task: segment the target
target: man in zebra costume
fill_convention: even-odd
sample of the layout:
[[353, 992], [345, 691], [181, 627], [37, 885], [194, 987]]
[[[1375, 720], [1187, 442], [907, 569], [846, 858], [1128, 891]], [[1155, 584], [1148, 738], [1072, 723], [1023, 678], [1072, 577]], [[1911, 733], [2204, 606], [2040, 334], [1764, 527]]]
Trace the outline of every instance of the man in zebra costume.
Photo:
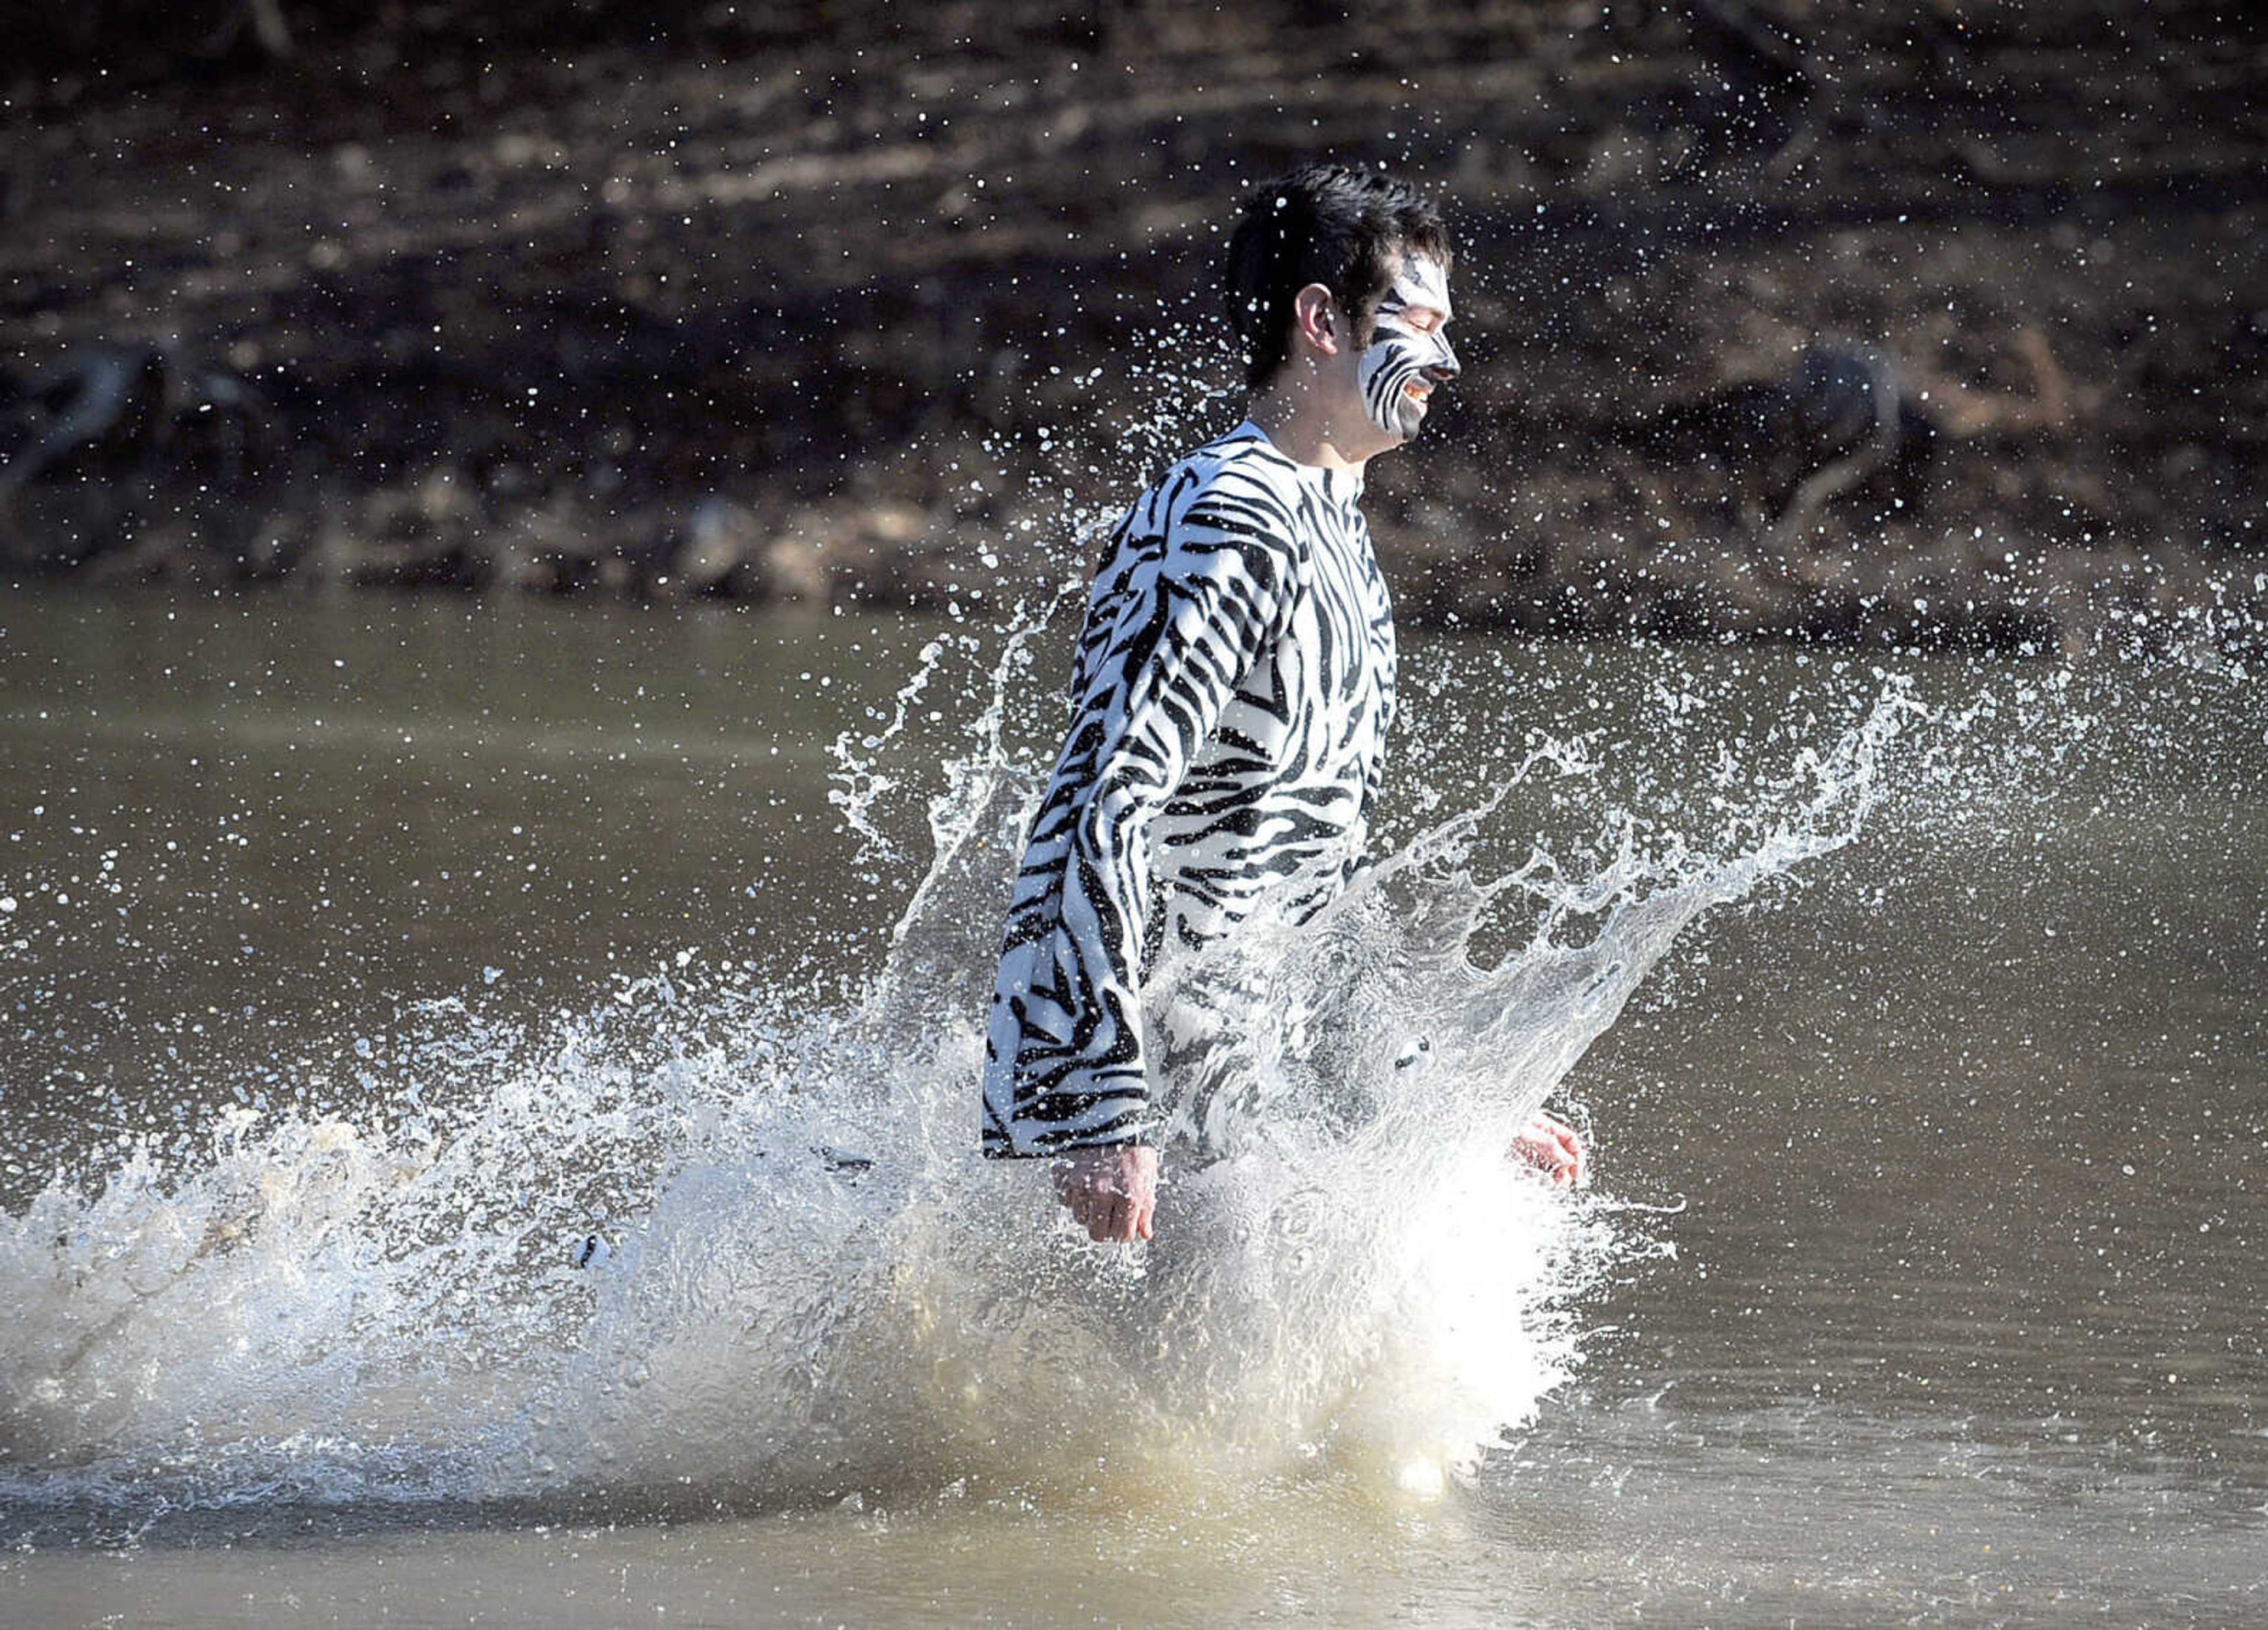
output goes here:
[[[1135, 501], [1116, 530], [1094, 582], [1077, 658], [1072, 723], [1041, 806], [1016, 881], [989, 1026], [983, 1136], [988, 1155], [1057, 1157], [1057, 1192], [1095, 1241], [1150, 1238], [1160, 1168], [1159, 1126], [1143, 1014], [1141, 978], [1166, 943], [1196, 946], [1223, 935], [1271, 896], [1303, 910], [1319, 906], [1359, 861], [1393, 708], [1395, 659], [1390, 602], [1359, 506], [1366, 461], [1418, 435], [1432, 393], [1460, 372], [1448, 336], [1450, 243], [1437, 209], [1410, 188], [1374, 171], [1315, 164], [1252, 192], [1231, 240], [1226, 268], [1229, 316], [1249, 358], [1248, 419], [1181, 460]], [[1514, 1150], [1564, 1183], [1580, 1179], [1584, 1154], [1572, 1130], [1543, 1116]]]

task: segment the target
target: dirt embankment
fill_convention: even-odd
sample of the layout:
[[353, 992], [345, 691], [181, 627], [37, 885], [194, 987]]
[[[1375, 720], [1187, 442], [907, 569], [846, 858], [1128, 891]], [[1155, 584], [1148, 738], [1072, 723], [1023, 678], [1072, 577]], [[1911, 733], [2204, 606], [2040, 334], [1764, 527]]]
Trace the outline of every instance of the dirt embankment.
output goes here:
[[2169, 628], [2239, 627], [2268, 600], [2268, 300], [2258, 247], [2268, 239], [2268, 48], [2234, 8], [2204, 4], [1830, 7], [1794, 0], [1394, 8], [1345, 21], [1300, 5], [1121, 5], [1091, 26], [1036, 6], [752, 8], [523, 8], [503, 32], [475, 5], [392, 11], [210, 0], [210, 17], [112, 60], [96, 32], [41, 35], [8, 104], [0, 207], [0, 568], [109, 581], [145, 579], [923, 601], [1011, 594], [1076, 567], [1071, 523], [1236, 413], [1210, 279], [1240, 185], [1313, 153], [1383, 161], [1453, 200], [1467, 377], [1438, 404], [1426, 445], [1376, 468], [1373, 518], [1410, 618], [1533, 630], [2055, 646], [2145, 613]]

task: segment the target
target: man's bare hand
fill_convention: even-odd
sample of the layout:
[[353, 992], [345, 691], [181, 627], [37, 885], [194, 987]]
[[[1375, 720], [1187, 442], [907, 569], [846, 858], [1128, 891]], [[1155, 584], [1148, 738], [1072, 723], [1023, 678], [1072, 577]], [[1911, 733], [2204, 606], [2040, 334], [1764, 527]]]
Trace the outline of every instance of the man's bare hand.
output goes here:
[[1130, 1144], [1076, 1149], [1057, 1161], [1054, 1174], [1055, 1189], [1063, 1205], [1096, 1243], [1128, 1243], [1152, 1238], [1160, 1159], [1156, 1147]]
[[1533, 1167], [1546, 1176], [1555, 1186], [1580, 1185], [1587, 1176], [1587, 1153], [1580, 1137], [1567, 1124], [1547, 1113], [1540, 1112], [1513, 1141], [1508, 1153], [1510, 1158]]

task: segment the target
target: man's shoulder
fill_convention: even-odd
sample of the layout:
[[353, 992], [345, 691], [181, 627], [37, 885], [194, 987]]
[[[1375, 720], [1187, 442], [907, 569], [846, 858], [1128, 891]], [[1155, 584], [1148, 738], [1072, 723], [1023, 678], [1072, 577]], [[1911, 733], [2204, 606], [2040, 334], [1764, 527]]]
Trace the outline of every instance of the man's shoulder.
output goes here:
[[1299, 467], [1273, 446], [1260, 430], [1248, 423], [1183, 454], [1145, 493], [1145, 502], [1179, 516], [1201, 505], [1221, 503], [1260, 503], [1278, 505], [1296, 504], [1300, 492]]
[[1232, 431], [1186, 454], [1180, 465], [1204, 477], [1208, 483], [1296, 490], [1300, 467], [1275, 446], [1263, 431], [1248, 421]]
[[1098, 570], [1098, 583], [1117, 583], [1127, 572], [1160, 574], [1167, 578], [1212, 576], [1233, 560], [1243, 570], [1277, 582], [1303, 575], [1313, 557], [1314, 525], [1300, 486], [1299, 467], [1277, 449], [1262, 431], [1248, 423], [1182, 455], [1137, 498], [1116, 528]]

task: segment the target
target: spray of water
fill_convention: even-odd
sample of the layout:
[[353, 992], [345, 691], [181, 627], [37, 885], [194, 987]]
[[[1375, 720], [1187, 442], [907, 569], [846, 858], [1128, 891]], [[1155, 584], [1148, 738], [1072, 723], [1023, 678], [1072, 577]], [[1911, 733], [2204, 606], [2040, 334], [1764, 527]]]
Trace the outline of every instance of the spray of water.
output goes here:
[[[29, 1508], [163, 1509], [277, 1501], [536, 1501], [572, 1494], [753, 1503], [962, 1486], [1045, 1497], [1179, 1498], [1327, 1469], [1372, 1487], [1429, 1493], [1524, 1420], [1578, 1362], [1580, 1297], [1636, 1239], [1609, 1200], [1558, 1196], [1506, 1162], [1504, 1147], [1697, 916], [1854, 837], [1883, 785], [1885, 756], [1928, 712], [1897, 682], [1769, 763], [1720, 766], [1718, 825], [1705, 845], [1592, 802], [1599, 767], [1582, 742], [1539, 741], [1490, 798], [1414, 833], [1311, 924], [1272, 922], [1158, 972], [1155, 1022], [1182, 1064], [1159, 1241], [1134, 1250], [1091, 1247], [1056, 1214], [1042, 1167], [977, 1159], [972, 1105], [998, 925], [1038, 777], [1002, 740], [1012, 680], [1031, 660], [1020, 638], [978, 678], [991, 696], [928, 804], [932, 851], [885, 954], [846, 1000], [821, 1000], [688, 954], [579, 1011], [504, 1027], [459, 999], [429, 1003], [400, 1036], [357, 1044], [356, 1107], [343, 1111], [305, 1082], [284, 1110], [224, 1115], [197, 1148], [142, 1140], [103, 1168], [62, 1172], [0, 1230], [0, 1499]], [[1589, 813], [1592, 841], [1493, 865], [1491, 834], [1504, 795]], [[843, 818], [862, 831], [889, 779], [870, 767], [921, 691], [965, 642], [933, 650], [874, 741], [839, 749]]]
[[[1313, 922], [1270, 921], [1156, 970], [1152, 995], [1174, 1135], [1154, 1244], [1094, 1248], [1056, 1212], [1042, 1165], [978, 1159], [974, 1096], [998, 932], [1041, 767], [1018, 721], [1048, 609], [1076, 596], [1051, 578], [1004, 647], [964, 626], [933, 643], [868, 734], [836, 742], [834, 800], [874, 883], [905, 879], [897, 927], [848, 992], [823, 997], [693, 953], [538, 1023], [497, 1023], [475, 997], [428, 1002], [396, 1036], [354, 1044], [350, 1102], [313, 1074], [259, 1066], [260, 1108], [220, 1117], [195, 1147], [152, 1136], [54, 1178], [0, 1229], [0, 1504], [151, 1519], [171, 1508], [277, 1502], [638, 1501], [746, 1507], [865, 1491], [1185, 1502], [1321, 1471], [1368, 1490], [1429, 1494], [1526, 1420], [1580, 1362], [1582, 1298], [1646, 1236], [1609, 1198], [1556, 1193], [1506, 1161], [1505, 1147], [1697, 918], [1855, 839], [1882, 800], [1961, 803], [2018, 767], [2051, 779], [2088, 723], [2066, 670], [2013, 671], [1951, 705], [1844, 659], [1761, 728], [1734, 725], [1710, 679], [1659, 653], [1634, 715], [1505, 744], [1433, 716], [1421, 679], [1410, 693], [1417, 783], [1378, 862]], [[927, 859], [900, 854], [893, 805], [926, 797]], [[1578, 718], [1607, 693], [1538, 697], [1535, 719]], [[956, 751], [932, 751], [930, 726], [966, 719]]]

